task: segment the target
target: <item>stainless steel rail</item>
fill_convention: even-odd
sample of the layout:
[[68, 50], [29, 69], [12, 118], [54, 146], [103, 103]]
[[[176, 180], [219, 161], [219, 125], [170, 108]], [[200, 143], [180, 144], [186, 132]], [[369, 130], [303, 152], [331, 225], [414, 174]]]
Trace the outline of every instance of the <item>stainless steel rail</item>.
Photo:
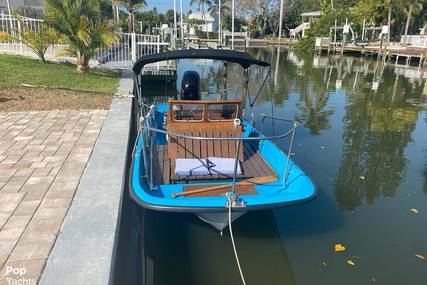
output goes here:
[[[149, 179], [150, 190], [154, 190], [153, 186], [153, 152], [154, 138], [153, 133], [158, 133], [166, 135], [170, 137], [181, 138], [193, 140], [208, 141], [236, 141], [236, 150], [232, 187], [233, 194], [237, 197], [236, 193], [237, 173], [237, 167], [239, 152], [241, 145], [244, 141], [261, 141], [270, 140], [268, 141], [283, 139], [291, 135], [291, 141], [284, 170], [282, 183], [284, 188], [287, 177], [289, 173], [289, 162], [295, 138], [296, 129], [300, 126], [300, 123], [296, 121], [261, 114], [262, 118], [262, 127], [258, 137], [204, 137], [188, 135], [151, 127], [151, 124], [153, 119], [154, 109], [150, 107], [150, 109], [141, 121], [141, 132], [143, 139], [142, 145], [143, 149], [142, 151], [145, 167], [145, 177]], [[293, 123], [293, 127], [288, 131], [282, 134], [273, 136], [263, 136], [264, 122], [266, 118], [277, 120], [285, 121]], [[147, 152], [149, 152], [150, 165], [148, 166]], [[145, 141], [147, 144], [143, 145]]]
[[263, 132], [264, 126], [265, 118], [268, 118], [273, 120], [277, 120], [289, 122], [293, 123], [295, 129], [292, 133], [292, 135], [289, 149], [288, 150], [288, 156], [287, 154], [288, 159], [287, 159], [285, 168], [282, 183], [284, 188], [288, 173], [289, 162], [292, 151], [293, 146], [295, 137], [296, 128], [298, 128], [300, 124], [298, 121], [290, 120], [276, 117], [263, 114], [261, 114], [262, 118], [261, 134]]

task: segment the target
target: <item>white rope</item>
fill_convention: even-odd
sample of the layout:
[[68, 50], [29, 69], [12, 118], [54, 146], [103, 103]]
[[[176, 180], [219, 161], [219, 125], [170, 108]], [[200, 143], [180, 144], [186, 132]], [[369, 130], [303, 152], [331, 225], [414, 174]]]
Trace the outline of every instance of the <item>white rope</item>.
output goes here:
[[242, 269], [240, 264], [238, 255], [235, 244], [234, 237], [233, 238], [232, 224], [231, 213], [232, 203], [231, 199], [229, 195], [227, 195], [228, 199], [228, 209], [229, 207], [228, 215], [229, 227], [230, 235], [232, 243], [236, 261], [237, 263], [241, 278], [243, 284], [246, 285], [245, 279], [243, 274]]

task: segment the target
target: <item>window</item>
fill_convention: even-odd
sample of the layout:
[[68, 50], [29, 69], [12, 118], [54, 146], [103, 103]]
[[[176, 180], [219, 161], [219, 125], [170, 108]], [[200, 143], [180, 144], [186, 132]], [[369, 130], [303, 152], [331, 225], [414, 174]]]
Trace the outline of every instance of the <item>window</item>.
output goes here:
[[204, 115], [204, 110], [203, 105], [193, 104], [175, 104], [177, 105], [173, 105], [173, 116], [175, 121], [203, 121]]
[[238, 105], [236, 104], [210, 104], [208, 108], [208, 120], [211, 121], [221, 121], [234, 120], [236, 117], [238, 113]]

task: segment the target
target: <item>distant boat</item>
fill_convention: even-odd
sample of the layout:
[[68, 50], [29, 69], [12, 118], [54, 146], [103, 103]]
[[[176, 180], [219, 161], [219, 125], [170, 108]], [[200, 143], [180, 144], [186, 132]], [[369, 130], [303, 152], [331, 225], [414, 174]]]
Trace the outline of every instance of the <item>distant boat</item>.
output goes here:
[[[132, 198], [141, 206], [148, 209], [181, 213], [194, 213], [201, 219], [221, 231], [230, 223], [249, 211], [282, 207], [307, 202], [315, 198], [317, 190], [310, 178], [289, 158], [299, 122], [291, 121], [292, 127], [284, 134], [267, 137], [244, 117], [242, 100], [201, 100], [200, 91], [200, 77], [196, 71], [185, 71], [183, 78], [180, 100], [171, 100], [160, 102], [141, 108], [141, 122], [132, 158], [130, 188]], [[168, 60], [190, 58], [220, 60], [240, 64], [245, 71], [252, 65], [270, 67], [269, 63], [254, 59], [248, 53], [229, 50], [194, 49], [167, 52], [141, 57], [133, 67], [137, 99], [140, 106], [144, 106], [141, 94], [141, 70], [147, 64]], [[281, 151], [273, 142], [286, 137], [291, 137], [291, 145], [287, 154]], [[288, 121], [283, 119], [263, 115], [262, 121], [269, 120]], [[248, 82], [242, 78], [241, 80], [248, 86]]]

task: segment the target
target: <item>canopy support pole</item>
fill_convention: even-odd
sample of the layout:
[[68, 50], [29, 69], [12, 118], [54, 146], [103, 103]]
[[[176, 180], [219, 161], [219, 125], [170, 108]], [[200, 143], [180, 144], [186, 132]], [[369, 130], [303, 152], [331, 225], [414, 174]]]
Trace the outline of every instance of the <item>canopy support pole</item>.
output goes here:
[[232, 48], [234, 51], [234, 33], [235, 23], [234, 19], [235, 15], [235, 10], [234, 8], [235, 0], [232, 0], [232, 29], [231, 33], [232, 39]]

